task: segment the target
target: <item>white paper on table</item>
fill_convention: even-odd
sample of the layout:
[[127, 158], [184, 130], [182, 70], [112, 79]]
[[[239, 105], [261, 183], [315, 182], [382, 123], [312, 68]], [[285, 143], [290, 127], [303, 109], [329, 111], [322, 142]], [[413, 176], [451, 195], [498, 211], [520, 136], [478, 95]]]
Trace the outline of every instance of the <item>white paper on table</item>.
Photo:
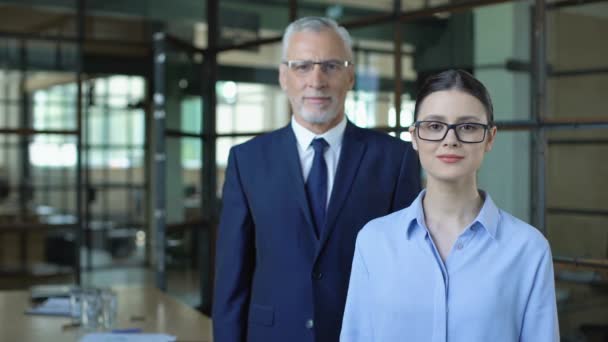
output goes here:
[[[48, 315], [63, 316], [70, 317], [71, 313], [70, 306], [70, 299], [62, 297], [54, 298], [56, 297], [51, 297], [46, 300], [41, 304], [31, 308], [28, 308], [25, 312], [26, 314], [43, 315]], [[79, 315], [78, 311], [76, 314]], [[79, 308], [76, 309], [79, 311]]]
[[164, 334], [156, 334], [134, 333], [89, 333], [82, 338], [79, 342], [172, 342], [176, 341], [176, 337]]

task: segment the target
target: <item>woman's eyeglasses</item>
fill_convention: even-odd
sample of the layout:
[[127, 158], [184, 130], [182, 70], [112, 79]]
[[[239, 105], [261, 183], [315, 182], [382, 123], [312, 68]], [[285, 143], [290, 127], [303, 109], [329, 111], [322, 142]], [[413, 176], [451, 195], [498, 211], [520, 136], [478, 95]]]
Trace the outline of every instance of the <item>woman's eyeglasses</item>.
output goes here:
[[486, 124], [465, 122], [454, 124], [449, 124], [438, 121], [416, 121], [414, 125], [416, 129], [418, 138], [429, 141], [441, 141], [446, 137], [449, 130], [453, 129], [458, 140], [464, 143], [479, 143], [485, 140], [485, 136], [487, 131], [490, 126]]

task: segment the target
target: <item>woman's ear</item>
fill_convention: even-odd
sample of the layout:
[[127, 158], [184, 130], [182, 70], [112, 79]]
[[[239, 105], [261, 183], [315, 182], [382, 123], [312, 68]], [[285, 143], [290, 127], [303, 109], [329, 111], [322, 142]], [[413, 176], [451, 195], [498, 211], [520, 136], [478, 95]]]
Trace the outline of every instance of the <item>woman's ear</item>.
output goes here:
[[417, 141], [415, 134], [415, 128], [412, 124], [412, 126], [410, 126], [408, 130], [411, 135], [412, 138], [411, 141], [413, 148], [416, 152], [417, 150], [418, 152]]
[[485, 152], [487, 152], [491, 151], [492, 148], [494, 143], [497, 132], [497, 128], [496, 126], [492, 126], [492, 127], [488, 129], [488, 138], [485, 147]]

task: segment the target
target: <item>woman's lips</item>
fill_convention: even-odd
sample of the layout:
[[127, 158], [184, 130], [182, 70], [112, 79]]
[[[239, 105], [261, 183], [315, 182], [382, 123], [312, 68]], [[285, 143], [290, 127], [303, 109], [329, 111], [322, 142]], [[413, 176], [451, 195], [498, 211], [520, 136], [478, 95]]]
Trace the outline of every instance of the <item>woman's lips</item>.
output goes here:
[[447, 163], [456, 163], [463, 159], [464, 158], [463, 156], [455, 155], [439, 155], [437, 158], [441, 160], [442, 162]]

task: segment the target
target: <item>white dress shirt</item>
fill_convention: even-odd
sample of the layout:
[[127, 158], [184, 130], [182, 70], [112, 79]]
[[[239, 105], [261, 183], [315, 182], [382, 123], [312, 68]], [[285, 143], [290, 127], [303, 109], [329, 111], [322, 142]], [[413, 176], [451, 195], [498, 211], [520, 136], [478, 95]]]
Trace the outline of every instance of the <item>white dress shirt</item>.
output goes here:
[[292, 116], [291, 125], [297, 141], [297, 145], [304, 181], [306, 182], [312, 166], [314, 155], [314, 150], [311, 145], [312, 140], [316, 138], [324, 138], [329, 146], [325, 151], [324, 156], [327, 165], [328, 177], [328, 183], [326, 206], [328, 205], [333, 186], [341, 149], [342, 141], [347, 122], [345, 115], [341, 122], [337, 125], [323, 134], [317, 135], [299, 124]]

